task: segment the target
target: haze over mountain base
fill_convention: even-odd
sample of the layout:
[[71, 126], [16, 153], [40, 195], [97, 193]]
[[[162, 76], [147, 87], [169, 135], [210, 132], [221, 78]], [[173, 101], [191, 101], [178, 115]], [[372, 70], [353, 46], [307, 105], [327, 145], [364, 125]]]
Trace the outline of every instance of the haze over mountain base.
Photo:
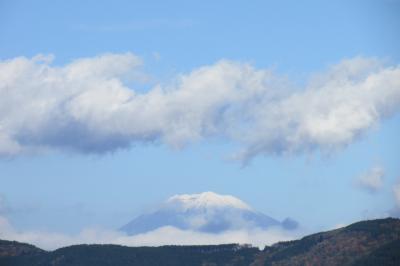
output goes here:
[[142, 266], [165, 265], [265, 265], [336, 265], [351, 266], [380, 265], [395, 266], [400, 264], [400, 220], [391, 218], [359, 222], [346, 227], [326, 232], [314, 234], [295, 241], [283, 242], [271, 246], [267, 246], [262, 250], [245, 245], [236, 244], [213, 246], [175, 246], [153, 247], [127, 247], [111, 245], [81, 245], [62, 248], [51, 252], [47, 252], [30, 245], [7, 241], [0, 241], [0, 264], [17, 266], [70, 265], [100, 266], [105, 265], [138, 265]]

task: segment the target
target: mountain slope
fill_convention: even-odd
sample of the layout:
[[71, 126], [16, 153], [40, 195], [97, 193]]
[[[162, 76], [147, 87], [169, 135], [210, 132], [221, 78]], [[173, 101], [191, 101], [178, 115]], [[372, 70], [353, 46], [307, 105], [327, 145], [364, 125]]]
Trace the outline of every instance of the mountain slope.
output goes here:
[[281, 226], [286, 229], [293, 229], [297, 226], [297, 222], [288, 219], [283, 222], [280, 222], [266, 215], [256, 211], [242, 201], [232, 196], [226, 195], [221, 195], [211, 192], [204, 192], [204, 193], [188, 195], [176, 195], [170, 198], [157, 210], [152, 213], [139, 216], [119, 229], [129, 235], [134, 235], [151, 231], [164, 226], [172, 226], [184, 230], [191, 230], [210, 233], [217, 233], [229, 230], [257, 227], [263, 229], [273, 226]]
[[[380, 254], [379, 249], [387, 245], [394, 245], [394, 249], [399, 246], [394, 244], [400, 239], [400, 219], [387, 218], [389, 219], [383, 219], [359, 222], [346, 227], [326, 232], [314, 234], [295, 241], [283, 242], [265, 248], [263, 252], [259, 255], [257, 265], [354, 265], [358, 265], [364, 261], [368, 261]], [[374, 256], [374, 252], [378, 252], [378, 254]], [[397, 258], [397, 266], [400, 262]], [[384, 254], [385, 257], [390, 254]]]
[[0, 258], [0, 265], [9, 266], [57, 266], [125, 266], [129, 265], [146, 266], [158, 266], [191, 265], [195, 266], [208, 265], [218, 265], [247, 266], [253, 261], [255, 256], [259, 251], [258, 249], [234, 244], [229, 244], [225, 245], [195, 246], [174, 246], [152, 247], [128, 247], [113, 245], [79, 245], [62, 248], [45, 254], [25, 256]]
[[12, 241], [0, 240], [0, 257], [14, 257], [18, 256], [36, 254], [40, 254], [44, 252], [44, 251], [34, 246], [29, 244], [21, 243], [14, 241]]
[[[392, 218], [383, 219], [359, 222], [343, 228], [311, 235], [295, 241], [283, 242], [267, 247], [262, 251], [251, 247], [232, 244], [224, 245], [194, 246], [133, 247], [128, 247], [113, 245], [79, 245], [62, 248], [51, 252], [47, 252], [26, 244], [8, 241], [0, 241], [0, 266], [46, 266], [50, 265], [59, 266], [89, 266], [93, 265], [100, 266], [111, 265], [115, 266], [124, 265], [130, 266], [177, 265], [305, 265], [341, 265], [346, 266], [377, 265], [396, 266], [400, 265], [400, 220]], [[24, 250], [29, 252], [19, 252]]]

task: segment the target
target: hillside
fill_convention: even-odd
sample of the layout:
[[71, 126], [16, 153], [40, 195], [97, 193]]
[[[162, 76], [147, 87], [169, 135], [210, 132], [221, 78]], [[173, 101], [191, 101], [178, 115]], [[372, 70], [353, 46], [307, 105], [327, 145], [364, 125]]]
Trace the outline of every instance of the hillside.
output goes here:
[[61, 266], [74, 265], [96, 266], [109, 265], [117, 266], [122, 265], [138, 265], [142, 266], [163, 265], [290, 265], [400, 265], [400, 220], [392, 218], [359, 222], [343, 228], [311, 235], [298, 240], [278, 243], [272, 246], [267, 246], [261, 251], [255, 248], [233, 244], [225, 245], [191, 246], [136, 247], [127, 247], [115, 245], [79, 245], [61, 248], [51, 252], [47, 252], [26, 244], [8, 241], [0, 241], [0, 265], [33, 266], [57, 265]]
[[[400, 219], [387, 218], [383, 219], [359, 222], [346, 227], [326, 232], [314, 234], [295, 241], [283, 242], [265, 248], [263, 252], [259, 254], [254, 265], [348, 265], [365, 265], [376, 259], [385, 260], [389, 264], [369, 264], [372, 265], [400, 265], [400, 251], [398, 242], [400, 239]], [[385, 248], [390, 246], [390, 250]]]
[[6, 257], [0, 258], [0, 265], [31, 266], [41, 266], [54, 265], [65, 266], [69, 265], [80, 266], [103, 266], [101, 265], [123, 266], [128, 265], [153, 266], [166, 265], [164, 266], [183, 265], [234, 265], [238, 266], [251, 264], [259, 250], [254, 248], [232, 244], [226, 245], [190, 246], [139, 247], [127, 247], [115, 245], [79, 245], [67, 247], [43, 254], [32, 254], [28, 256], [10, 257]]
[[34, 246], [29, 244], [21, 243], [14, 241], [12, 241], [0, 240], [0, 258], [5, 257], [30, 256], [28, 255], [41, 254], [46, 252]]

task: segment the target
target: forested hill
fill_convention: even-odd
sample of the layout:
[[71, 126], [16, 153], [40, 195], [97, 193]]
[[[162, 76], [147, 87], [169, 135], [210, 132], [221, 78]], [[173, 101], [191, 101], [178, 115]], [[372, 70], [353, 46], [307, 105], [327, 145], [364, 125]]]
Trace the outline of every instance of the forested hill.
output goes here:
[[265, 247], [264, 251], [259, 254], [256, 260], [258, 265], [360, 265], [377, 265], [381, 266], [386, 265], [400, 265], [400, 219], [389, 218], [359, 222], [348, 226], [331, 231], [314, 234], [303, 238], [299, 240], [278, 243], [270, 247]]
[[283, 242], [267, 247], [261, 251], [256, 248], [234, 244], [222, 245], [192, 246], [135, 247], [129, 247], [114, 245], [77, 245], [63, 248], [50, 252], [42, 250], [31, 245], [10, 241], [0, 241], [0, 265], [31, 266], [41, 265], [46, 266], [54, 265], [65, 266], [70, 265], [101, 266], [138, 265], [142, 266], [163, 265], [291, 265], [391, 265], [400, 265], [400, 220], [391, 218], [359, 222], [343, 228], [311, 235], [295, 241]]
[[0, 258], [0, 265], [17, 265], [29, 266], [44, 265], [56, 265], [65, 266], [69, 265], [84, 266], [117, 266], [136, 265], [140, 266], [181, 265], [249, 265], [253, 262], [255, 255], [259, 253], [259, 249], [250, 247], [231, 244], [226, 245], [188, 246], [137, 247], [129, 247], [114, 245], [78, 245], [62, 248], [51, 252], [17, 256], [12, 256]]

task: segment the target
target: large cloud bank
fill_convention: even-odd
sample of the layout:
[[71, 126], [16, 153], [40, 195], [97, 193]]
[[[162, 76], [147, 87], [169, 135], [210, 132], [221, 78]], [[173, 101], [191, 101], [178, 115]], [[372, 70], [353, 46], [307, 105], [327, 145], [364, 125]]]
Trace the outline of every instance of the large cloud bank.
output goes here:
[[101, 153], [129, 147], [132, 143], [164, 143], [173, 147], [181, 147], [187, 143], [212, 138], [221, 138], [240, 144], [242, 149], [235, 154], [236, 158], [246, 160], [260, 154], [300, 153], [318, 150], [331, 151], [347, 145], [381, 120], [398, 112], [400, 105], [400, 66], [385, 66], [377, 59], [357, 58], [345, 60], [331, 67], [326, 72], [313, 75], [304, 87], [296, 87], [287, 79], [267, 69], [257, 69], [249, 64], [222, 60], [212, 65], [200, 67], [187, 74], [183, 74], [167, 85], [157, 85], [145, 92], [137, 92], [130, 81], [141, 78], [141, 58], [130, 53], [122, 54], [107, 54], [91, 58], [82, 58], [63, 66], [53, 66], [50, 57], [37, 56], [33, 58], [18, 57], [0, 62], [0, 156], [7, 156], [56, 150], [89, 153]]

